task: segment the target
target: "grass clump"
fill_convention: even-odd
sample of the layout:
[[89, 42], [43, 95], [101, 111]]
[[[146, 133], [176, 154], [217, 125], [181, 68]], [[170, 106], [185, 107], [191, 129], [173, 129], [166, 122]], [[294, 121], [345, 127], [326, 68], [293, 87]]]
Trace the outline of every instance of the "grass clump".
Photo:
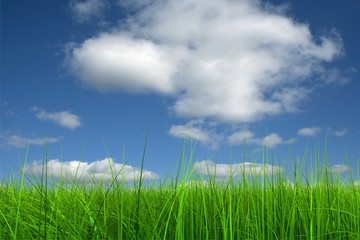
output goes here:
[[[355, 239], [360, 239], [360, 187], [353, 181], [334, 180], [325, 167], [318, 170], [314, 178], [306, 179], [297, 176], [305, 175], [298, 170], [294, 172], [293, 183], [289, 183], [283, 172], [274, 175], [254, 176], [245, 175], [239, 178], [230, 178], [221, 183], [213, 176], [208, 176], [205, 182], [200, 176], [196, 176], [188, 166], [184, 177], [179, 177], [181, 170], [184, 166], [179, 165], [179, 170], [175, 180], [149, 186], [140, 177], [133, 187], [117, 180], [120, 175], [115, 175], [111, 183], [74, 184], [75, 180], [69, 184], [64, 181], [51, 182], [44, 174], [39, 181], [29, 180], [25, 185], [24, 174], [20, 182], [13, 181], [3, 182], [0, 187], [0, 239]], [[144, 148], [143, 161], [146, 157]], [[191, 165], [193, 149], [190, 156]], [[185, 158], [183, 150], [181, 159]]]

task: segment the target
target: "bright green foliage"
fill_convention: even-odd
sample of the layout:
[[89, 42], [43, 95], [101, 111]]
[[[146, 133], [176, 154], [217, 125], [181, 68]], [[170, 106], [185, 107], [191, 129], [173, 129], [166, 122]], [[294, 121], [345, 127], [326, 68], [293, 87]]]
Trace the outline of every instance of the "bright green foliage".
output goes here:
[[[294, 176], [294, 184], [289, 184], [282, 172], [277, 176], [264, 176], [258, 181], [250, 176], [235, 180], [231, 178], [228, 182], [220, 184], [209, 176], [206, 183], [199, 181], [186, 181], [193, 177], [191, 171], [187, 172], [183, 178], [170, 183], [163, 183], [151, 187], [139, 184], [134, 188], [125, 185], [120, 181], [114, 181], [110, 184], [100, 185], [82, 185], [74, 184], [66, 185], [61, 182], [51, 186], [42, 180], [28, 185], [11, 183], [2, 184], [0, 188], [0, 239], [355, 239], [360, 239], [360, 187], [351, 182], [334, 181], [321, 168], [315, 181], [310, 184]], [[298, 172], [296, 176], [303, 175]]]

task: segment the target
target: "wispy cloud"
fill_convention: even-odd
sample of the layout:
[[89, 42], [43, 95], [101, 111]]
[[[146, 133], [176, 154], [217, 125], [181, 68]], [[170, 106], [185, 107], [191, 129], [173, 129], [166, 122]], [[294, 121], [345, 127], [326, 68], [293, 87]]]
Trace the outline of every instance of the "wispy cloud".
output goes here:
[[104, 11], [108, 5], [108, 4], [107, 0], [71, 0], [69, 4], [69, 6], [74, 15], [75, 19], [80, 23], [83, 23], [92, 19], [100, 17], [103, 15]]
[[0, 108], [1, 113], [0, 113], [2, 116], [13, 117], [17, 114], [15, 112], [11, 107], [10, 109], [10, 105], [9, 102], [5, 101], [1, 101], [0, 103], [1, 109]]
[[[286, 14], [283, 8], [251, 0], [235, 1], [226, 0], [222, 1], [215, 0], [201, 1], [155, 0], [153, 1], [124, 1], [123, 7], [127, 7], [136, 13], [128, 16], [119, 29], [100, 33], [71, 48], [69, 56], [69, 67], [84, 85], [102, 91], [126, 91], [134, 93], [152, 92], [173, 97], [175, 101], [170, 108], [178, 117], [201, 118], [223, 122], [240, 123], [257, 121], [265, 117], [297, 111], [301, 106], [321, 84], [307, 84], [308, 79], [320, 81], [324, 84], [336, 84], [337, 78], [344, 82], [342, 78], [332, 77], [330, 83], [325, 76], [341, 76], [340, 70], [326, 68], [323, 63], [330, 62], [341, 55], [343, 51], [342, 38], [333, 30], [322, 36], [313, 36], [308, 25], [297, 22]], [[97, 0], [85, 2], [92, 6]], [[321, 77], [312, 78], [316, 75]]]
[[241, 130], [234, 133], [228, 137], [228, 142], [232, 144], [232, 145], [249, 144], [253, 144], [261, 146], [266, 146], [270, 148], [273, 148], [281, 144], [289, 144], [295, 142], [295, 140], [293, 139], [285, 140], [276, 133], [272, 133], [264, 137], [255, 137], [255, 133], [251, 131], [247, 130]]
[[245, 175], [270, 175], [279, 173], [283, 172], [281, 167], [268, 164], [261, 164], [249, 162], [240, 163], [232, 164], [233, 165], [227, 164], [217, 164], [212, 161], [208, 160], [197, 162], [194, 163], [194, 171], [199, 174], [211, 176], [218, 178], [224, 178], [232, 176], [235, 177]]
[[346, 128], [339, 130], [331, 130], [331, 133], [337, 136], [337, 137], [341, 137], [347, 134], [348, 133], [348, 129], [344, 129]]
[[[46, 165], [49, 176], [57, 179], [61, 178], [65, 179], [74, 180], [75, 176], [79, 180], [87, 182], [96, 181], [103, 181], [105, 182], [113, 180], [116, 175], [119, 174], [117, 180], [120, 181], [133, 181], [139, 179], [141, 170], [138, 168], [129, 165], [117, 163], [111, 158], [105, 158], [107, 159], [100, 160], [93, 162], [83, 162], [75, 160], [62, 162], [57, 159], [49, 160]], [[35, 161], [25, 167], [25, 174], [31, 175], [40, 176], [43, 170], [43, 166], [42, 161]], [[153, 172], [143, 169], [142, 176], [143, 180], [154, 180], [159, 178], [159, 175]]]
[[255, 133], [251, 131], [247, 130], [241, 130], [234, 133], [230, 136], [228, 138], [229, 143], [237, 145], [238, 144], [242, 144], [249, 143], [249, 144], [253, 143], [253, 140], [255, 136]]
[[305, 128], [299, 129], [297, 133], [298, 133], [298, 135], [305, 137], [313, 137], [317, 135], [321, 132], [321, 128], [317, 127], [307, 127]]
[[222, 136], [218, 134], [213, 131], [208, 130], [204, 130], [202, 127], [203, 121], [193, 120], [184, 125], [172, 125], [169, 130], [168, 133], [172, 136], [178, 138], [185, 138], [185, 137], [193, 139], [205, 144], [209, 145], [213, 148], [217, 148], [222, 138]]
[[50, 121], [56, 124], [69, 129], [74, 130], [77, 128], [82, 126], [82, 124], [78, 115], [73, 114], [69, 111], [53, 112], [47, 112], [44, 110], [35, 106], [30, 109], [30, 110], [35, 113], [35, 115], [38, 119], [46, 121]]
[[[314, 137], [316, 136], [323, 131], [325, 131], [322, 128], [318, 127], [304, 127], [306, 128], [299, 129], [297, 133], [299, 136], [308, 137]], [[327, 133], [330, 134], [334, 135], [338, 137], [341, 137], [347, 134], [348, 133], [348, 129], [345, 128], [340, 130], [335, 130], [329, 127], [328, 127], [326, 131]]]
[[1, 137], [1, 145], [5, 147], [25, 148], [29, 145], [42, 145], [55, 143], [59, 142], [62, 138], [63, 137], [38, 137], [32, 138], [24, 137], [20, 135], [10, 134], [2, 134]]

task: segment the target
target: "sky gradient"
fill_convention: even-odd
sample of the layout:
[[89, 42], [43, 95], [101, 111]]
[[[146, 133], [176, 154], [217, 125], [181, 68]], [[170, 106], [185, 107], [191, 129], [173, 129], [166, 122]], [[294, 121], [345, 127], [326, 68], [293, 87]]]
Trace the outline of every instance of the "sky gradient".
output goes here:
[[[141, 1], [119, 0], [57, 0], [27, 1], [1, 1], [1, 133], [0, 180], [19, 175], [29, 145], [26, 174], [40, 173], [42, 160], [46, 154], [49, 169], [57, 178], [61, 167], [70, 178], [79, 165], [84, 174], [96, 179], [111, 177], [110, 162], [115, 170], [123, 169], [127, 180], [132, 181], [139, 172], [147, 131], [148, 135], [145, 163], [145, 178], [150, 180], [163, 179], [169, 174], [173, 177], [180, 157], [185, 136], [188, 140], [186, 156], [190, 156], [189, 145], [197, 143], [194, 158], [194, 171], [206, 175], [217, 169], [218, 178], [229, 174], [230, 157], [239, 176], [244, 171], [286, 170], [308, 150], [308, 154], [304, 159], [305, 168], [310, 169], [317, 147], [322, 154], [326, 142], [329, 166], [335, 172], [345, 174], [352, 170], [359, 175], [360, 143], [360, 58], [360, 34], [358, 24], [360, 20], [360, 2], [355, 0], [339, 1], [320, 1], [188, 0], [147, 0]], [[263, 165], [261, 155], [263, 145], [268, 146], [270, 154], [278, 161]]]

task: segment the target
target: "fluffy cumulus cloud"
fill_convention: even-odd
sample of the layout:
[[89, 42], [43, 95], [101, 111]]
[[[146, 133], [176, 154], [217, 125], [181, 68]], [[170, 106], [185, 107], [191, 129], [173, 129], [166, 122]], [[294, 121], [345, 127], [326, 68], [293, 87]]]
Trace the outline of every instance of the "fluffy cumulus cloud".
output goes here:
[[210, 176], [213, 176], [217, 178], [226, 178], [232, 176], [234, 177], [246, 175], [270, 175], [280, 173], [282, 172], [282, 168], [278, 166], [267, 164], [261, 164], [249, 162], [240, 163], [232, 164], [233, 165], [227, 164], [217, 164], [209, 160], [205, 160], [194, 163], [194, 171], [199, 174]]
[[305, 128], [299, 129], [297, 133], [298, 133], [298, 135], [306, 137], [313, 137], [315, 136], [321, 132], [321, 128], [317, 127], [307, 127]]
[[170, 50], [168, 51], [159, 46], [154, 43], [141, 39], [135, 39], [128, 34], [122, 33], [115, 33], [111, 34], [105, 33], [95, 39], [90, 39], [84, 42], [81, 47], [73, 50], [73, 56], [71, 64], [73, 69], [85, 84], [101, 91], [112, 90], [124, 90], [135, 93], [151, 91], [166, 94], [174, 93], [175, 89], [171, 76], [175, 74], [176, 69], [174, 63]]
[[81, 120], [80, 122], [80, 117], [76, 115], [71, 113], [70, 111], [52, 112], [46, 112], [46, 111], [35, 106], [31, 108], [31, 111], [35, 113], [35, 115], [38, 119], [46, 121], [50, 121], [56, 124], [69, 129], [74, 130], [82, 125]]
[[348, 166], [343, 164], [335, 164], [337, 165], [333, 165], [327, 169], [332, 173], [336, 174], [340, 174], [348, 172], [350, 170]]
[[25, 137], [20, 135], [14, 134], [2, 134], [1, 137], [1, 146], [5, 147], [6, 148], [25, 148], [29, 145], [42, 145], [55, 143], [59, 142], [62, 138], [63, 137]]
[[75, 19], [80, 23], [82, 23], [88, 21], [93, 18], [97, 18], [101, 16], [108, 5], [106, 0], [71, 0], [69, 4], [69, 6], [74, 15]]
[[[286, 15], [282, 7], [278, 7], [252, 0], [235, 1], [227, 0], [154, 0], [150, 1], [123, 1], [122, 6], [135, 12], [121, 22], [121, 26], [114, 30], [101, 33], [71, 48], [68, 61], [70, 68], [83, 85], [102, 91], [126, 91], [134, 93], [152, 92], [172, 97], [173, 101], [171, 109], [179, 117], [212, 119], [221, 122], [252, 122], [268, 116], [297, 111], [301, 105], [316, 89], [308, 87], [307, 80], [323, 81], [320, 85], [333, 84], [336, 79], [326, 83], [326, 74], [336, 70], [328, 69], [324, 64], [332, 61], [342, 53], [342, 39], [335, 31], [318, 37], [313, 36], [308, 25], [297, 22]], [[88, 0], [89, 4], [100, 0]]]
[[209, 145], [214, 148], [217, 148], [222, 137], [218, 134], [213, 131], [203, 129], [202, 127], [203, 121], [195, 120], [193, 120], [188, 123], [184, 125], [172, 125], [169, 130], [168, 133], [172, 136], [178, 138], [190, 138], [202, 143]]
[[256, 137], [254, 132], [247, 130], [241, 130], [234, 133], [228, 137], [228, 142], [233, 145], [246, 144], [252, 144], [262, 146], [266, 146], [270, 148], [273, 148], [281, 144], [289, 144], [294, 142], [295, 140], [293, 139], [285, 140], [276, 133], [272, 133], [264, 137]]
[[[92, 162], [70, 161], [66, 162], [62, 162], [56, 159], [48, 161], [46, 165], [49, 177], [52, 177], [56, 179], [67, 179], [71, 181], [75, 179], [75, 176], [79, 180], [87, 182], [98, 181], [105, 182], [112, 181], [117, 174], [118, 176], [117, 181], [132, 181], [140, 179], [140, 175], [141, 169], [128, 165], [114, 162], [112, 158], [108, 158]], [[25, 174], [36, 176], [41, 176], [43, 169], [43, 165], [41, 161], [35, 161], [25, 167]], [[143, 169], [142, 176], [143, 180], [154, 180], [160, 178], [156, 173]]]

